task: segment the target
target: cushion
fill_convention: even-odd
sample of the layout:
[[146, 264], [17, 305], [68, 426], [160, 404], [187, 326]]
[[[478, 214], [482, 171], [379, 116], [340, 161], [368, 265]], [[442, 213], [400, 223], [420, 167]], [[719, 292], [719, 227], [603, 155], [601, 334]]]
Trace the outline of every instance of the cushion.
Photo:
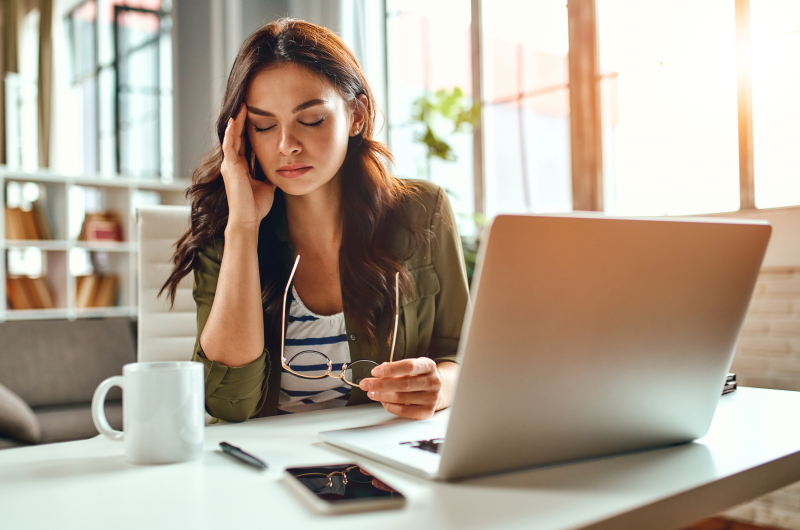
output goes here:
[[[42, 443], [50, 443], [70, 441], [91, 438], [99, 434], [93, 422], [90, 403], [84, 404], [77, 404], [37, 408], [36, 413], [42, 428]], [[122, 403], [106, 401], [105, 408], [105, 413], [111, 427], [118, 430], [122, 430]]]
[[[91, 402], [96, 387], [107, 377], [121, 374], [123, 364], [136, 362], [136, 351], [131, 318], [108, 318], [104, 319], [52, 320], [9, 321], [0, 324], [0, 382], [19, 396], [34, 409], [38, 407]], [[120, 393], [114, 389], [109, 395], [109, 399], [119, 399]]]
[[0, 435], [15, 440], [32, 444], [40, 442], [42, 435], [41, 426], [35, 414], [27, 403], [0, 383]]

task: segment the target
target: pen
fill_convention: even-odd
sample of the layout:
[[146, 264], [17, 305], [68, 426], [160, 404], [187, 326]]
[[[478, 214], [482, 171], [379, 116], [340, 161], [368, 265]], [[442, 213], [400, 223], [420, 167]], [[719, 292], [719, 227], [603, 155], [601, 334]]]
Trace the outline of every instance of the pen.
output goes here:
[[220, 447], [223, 452], [242, 462], [263, 470], [268, 468], [268, 464], [256, 457], [244, 451], [240, 448], [226, 442], [220, 442]]

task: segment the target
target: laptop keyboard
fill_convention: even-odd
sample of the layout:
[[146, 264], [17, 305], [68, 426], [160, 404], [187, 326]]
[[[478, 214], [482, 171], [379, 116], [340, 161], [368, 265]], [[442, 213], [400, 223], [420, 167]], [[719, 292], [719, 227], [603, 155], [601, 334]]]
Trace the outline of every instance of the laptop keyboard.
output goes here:
[[445, 440], [442, 438], [432, 438], [434, 439], [413, 441], [401, 442], [400, 445], [410, 445], [411, 447], [426, 451], [433, 453], [438, 453], [440, 447]]

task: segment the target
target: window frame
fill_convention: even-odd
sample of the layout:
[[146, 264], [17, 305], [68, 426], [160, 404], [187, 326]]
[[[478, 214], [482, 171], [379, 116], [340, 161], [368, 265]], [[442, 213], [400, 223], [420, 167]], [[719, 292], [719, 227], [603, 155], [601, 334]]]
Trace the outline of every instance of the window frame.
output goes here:
[[[130, 59], [132, 55], [153, 45], [160, 46], [160, 41], [163, 35], [163, 24], [164, 18], [168, 17], [169, 13], [163, 10], [155, 10], [114, 4], [113, 39], [114, 57], [113, 62], [115, 90], [114, 101], [115, 143], [115, 165], [117, 173], [121, 175], [122, 163], [122, 135], [121, 96], [122, 86], [119, 72], [121, 63]], [[120, 30], [119, 19], [121, 14], [125, 12], [152, 15], [158, 17], [160, 30], [156, 36], [126, 51], [124, 55], [120, 55]], [[159, 163], [154, 175], [158, 177], [163, 176], [161, 165], [161, 132], [160, 128], [161, 110], [161, 101], [160, 56], [156, 54], [157, 89], [156, 90], [159, 125], [156, 129], [156, 137], [155, 141], [156, 149], [155, 158]]]
[[[572, 156], [572, 186], [573, 210], [603, 211], [603, 174], [600, 96], [600, 82], [602, 78], [598, 66], [596, 0], [570, 0], [568, 4], [570, 64], [569, 68], [571, 148]], [[753, 123], [750, 0], [735, 0], [737, 75], [737, 93], [740, 211], [756, 210], [753, 138]], [[484, 101], [481, 15], [484, 0], [471, 0], [472, 16], [472, 87], [475, 100], [480, 101], [482, 109], [478, 125], [473, 130], [474, 182], [475, 212], [482, 213], [486, 212], [485, 195], [485, 165], [483, 129], [483, 107], [494, 102]], [[781, 208], [800, 208], [799, 204]]]
[[[95, 127], [95, 166], [98, 172], [102, 172], [101, 101], [101, 77], [104, 71], [113, 71], [114, 81], [113, 109], [114, 133], [114, 155], [113, 166], [116, 175], [122, 175], [120, 96], [121, 85], [119, 73], [120, 63], [138, 51], [159, 41], [163, 34], [163, 19], [172, 15], [169, 11], [162, 9], [149, 9], [130, 6], [123, 4], [113, 4], [112, 40], [113, 58], [106, 62], [100, 62], [99, 23], [100, 0], [85, 0], [78, 3], [65, 13], [63, 19], [70, 46], [70, 84], [74, 87], [89, 82], [94, 82]], [[162, 28], [161, 32], [155, 37], [126, 52], [122, 58], [119, 53], [119, 16], [125, 12], [149, 14], [158, 17]], [[95, 18], [93, 22], [93, 66], [82, 72], [76, 73], [75, 46], [73, 15], [89, 3], [95, 4]], [[160, 162], [152, 176], [156, 178], [165, 177]], [[156, 141], [157, 148], [156, 159], [161, 160], [161, 145], [160, 137]], [[160, 134], [160, 126], [156, 133]]]

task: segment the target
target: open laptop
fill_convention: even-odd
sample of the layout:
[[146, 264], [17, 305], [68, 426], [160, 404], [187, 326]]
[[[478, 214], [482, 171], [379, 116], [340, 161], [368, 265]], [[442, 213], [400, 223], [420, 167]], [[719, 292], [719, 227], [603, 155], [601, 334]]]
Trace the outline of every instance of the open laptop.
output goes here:
[[499, 215], [483, 233], [471, 296], [473, 305], [466, 313], [458, 355], [462, 370], [451, 410], [424, 421], [395, 420], [383, 425], [319, 433], [323, 441], [431, 479], [448, 480], [691, 441], [706, 434], [718, 403], [771, 232], [768, 222], [704, 218], [636, 219], [577, 214], [561, 216]]

